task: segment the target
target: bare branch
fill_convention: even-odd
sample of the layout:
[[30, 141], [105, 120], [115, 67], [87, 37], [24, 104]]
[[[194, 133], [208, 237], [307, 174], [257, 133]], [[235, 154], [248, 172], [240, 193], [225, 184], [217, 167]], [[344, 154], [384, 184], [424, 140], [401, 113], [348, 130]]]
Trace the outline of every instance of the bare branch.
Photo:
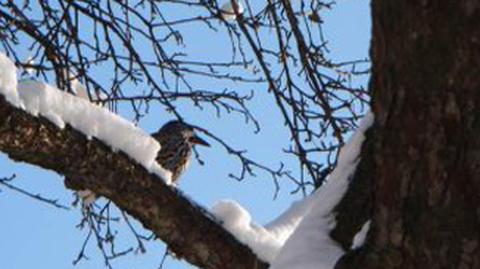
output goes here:
[[46, 198], [42, 196], [39, 194], [34, 194], [30, 192], [16, 186], [11, 183], [10, 182], [14, 180], [16, 176], [14, 173], [11, 177], [0, 178], [0, 185], [2, 185], [14, 191], [22, 194], [39, 201], [50, 205], [60, 209], [69, 210], [70, 208], [59, 203], [57, 199], [52, 199]]

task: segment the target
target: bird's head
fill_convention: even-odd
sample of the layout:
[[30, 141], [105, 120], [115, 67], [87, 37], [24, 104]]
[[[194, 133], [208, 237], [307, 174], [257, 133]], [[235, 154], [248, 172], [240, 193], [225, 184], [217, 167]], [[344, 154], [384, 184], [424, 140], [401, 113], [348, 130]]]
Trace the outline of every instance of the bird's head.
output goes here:
[[169, 122], [162, 126], [159, 132], [166, 136], [178, 137], [178, 135], [193, 145], [201, 145], [209, 147], [211, 145], [205, 141], [196, 134], [194, 127], [184, 122], [175, 120]]

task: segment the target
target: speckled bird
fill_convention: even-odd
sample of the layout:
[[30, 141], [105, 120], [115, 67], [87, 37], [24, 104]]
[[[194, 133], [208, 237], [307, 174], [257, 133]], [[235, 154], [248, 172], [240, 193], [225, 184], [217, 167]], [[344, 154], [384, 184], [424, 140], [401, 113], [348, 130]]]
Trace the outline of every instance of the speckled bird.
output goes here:
[[169, 122], [162, 126], [158, 132], [151, 134], [160, 143], [161, 147], [156, 159], [159, 164], [164, 168], [168, 170], [172, 173], [172, 182], [176, 183], [181, 175], [189, 165], [191, 158], [193, 147], [196, 145], [210, 146], [207, 142], [196, 135], [194, 128], [190, 125], [181, 121], [174, 120]]

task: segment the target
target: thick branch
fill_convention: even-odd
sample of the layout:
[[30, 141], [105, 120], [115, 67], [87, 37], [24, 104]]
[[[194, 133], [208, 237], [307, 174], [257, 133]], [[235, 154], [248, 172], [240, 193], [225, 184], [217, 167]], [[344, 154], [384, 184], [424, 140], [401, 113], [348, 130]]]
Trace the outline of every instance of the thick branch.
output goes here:
[[268, 268], [267, 264], [257, 258], [249, 248], [239, 242], [227, 232], [203, 209], [189, 201], [177, 190], [168, 186], [158, 177], [149, 173], [141, 166], [121, 152], [115, 152], [96, 139], [89, 140], [79, 132], [69, 127], [61, 130], [47, 120], [41, 117], [35, 117], [19, 109], [12, 107], [0, 94], [0, 150], [14, 160], [27, 162], [44, 168], [53, 170], [73, 179], [66, 183], [68, 187], [74, 189], [87, 188], [111, 200], [138, 220], [148, 229], [154, 232], [161, 240], [165, 241], [176, 255], [201, 268]]

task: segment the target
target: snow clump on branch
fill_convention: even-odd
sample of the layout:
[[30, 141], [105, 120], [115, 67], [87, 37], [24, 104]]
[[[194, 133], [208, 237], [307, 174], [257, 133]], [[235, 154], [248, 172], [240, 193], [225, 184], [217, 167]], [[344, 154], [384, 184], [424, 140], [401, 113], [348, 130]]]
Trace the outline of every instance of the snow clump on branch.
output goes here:
[[115, 151], [120, 150], [137, 162], [150, 172], [158, 175], [170, 184], [171, 173], [160, 166], [155, 160], [160, 149], [160, 144], [146, 132], [136, 126], [131, 122], [113, 113], [82, 98], [74, 96], [42, 82], [36, 81], [23, 81], [17, 84], [16, 67], [9, 58], [0, 52], [0, 94], [4, 95], [7, 101], [35, 116], [43, 116], [62, 130], [67, 124], [90, 139], [94, 137], [108, 145]]
[[[336, 262], [344, 253], [341, 247], [329, 235], [335, 226], [333, 210], [340, 201], [347, 190], [351, 177], [353, 176], [360, 158], [361, 145], [365, 139], [364, 133], [373, 123], [374, 117], [372, 113], [368, 113], [362, 121], [358, 129], [340, 151], [337, 166], [329, 176], [325, 185], [318, 189], [311, 195], [303, 200], [295, 203], [284, 213], [268, 225], [262, 226], [254, 222], [247, 210], [237, 203], [229, 200], [219, 202], [213, 206], [212, 212], [221, 222], [224, 228], [231, 232], [237, 239], [247, 245], [262, 259], [270, 263], [272, 269], [329, 269], [334, 267]], [[363, 243], [369, 225], [365, 225], [363, 231], [357, 240], [355, 247]]]

